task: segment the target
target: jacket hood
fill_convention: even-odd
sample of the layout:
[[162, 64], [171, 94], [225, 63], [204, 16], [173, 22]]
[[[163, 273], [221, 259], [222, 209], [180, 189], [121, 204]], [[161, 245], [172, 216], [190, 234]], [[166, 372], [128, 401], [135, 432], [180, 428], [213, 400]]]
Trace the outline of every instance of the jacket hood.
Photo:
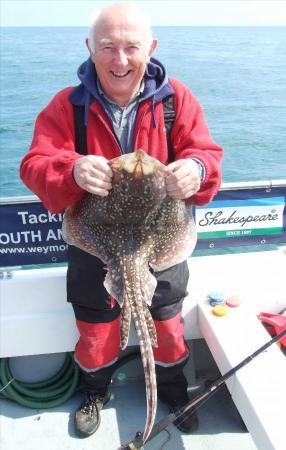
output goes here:
[[[147, 65], [144, 76], [144, 90], [138, 102], [151, 98], [152, 100], [151, 105], [153, 125], [155, 127], [156, 125], [154, 113], [154, 106], [156, 102], [160, 101], [167, 96], [175, 92], [169, 83], [165, 67], [160, 62], [152, 57]], [[81, 84], [74, 88], [69, 97], [72, 104], [85, 107], [85, 124], [87, 127], [89, 107], [95, 99], [96, 100], [102, 103], [101, 97], [98, 89], [97, 80], [98, 78], [93, 61], [89, 58], [78, 68], [77, 75], [81, 82]]]

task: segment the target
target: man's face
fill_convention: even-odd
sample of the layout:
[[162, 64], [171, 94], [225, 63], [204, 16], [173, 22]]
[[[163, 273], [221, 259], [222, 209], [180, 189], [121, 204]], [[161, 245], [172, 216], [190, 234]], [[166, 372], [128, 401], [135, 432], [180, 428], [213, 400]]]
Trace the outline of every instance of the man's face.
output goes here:
[[138, 92], [145, 70], [147, 64], [151, 55], [155, 49], [157, 42], [154, 40], [148, 42], [147, 34], [144, 28], [126, 20], [115, 20], [99, 24], [96, 29], [94, 38], [95, 52], [90, 55], [95, 66], [102, 88], [107, 96], [111, 98], [121, 106], [125, 106]]

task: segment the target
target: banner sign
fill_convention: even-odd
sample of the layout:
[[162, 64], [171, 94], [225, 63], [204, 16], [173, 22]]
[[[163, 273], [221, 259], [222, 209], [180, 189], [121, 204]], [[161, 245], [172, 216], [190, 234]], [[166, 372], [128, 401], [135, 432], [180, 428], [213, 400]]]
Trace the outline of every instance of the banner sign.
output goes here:
[[6, 204], [0, 205], [0, 267], [64, 262], [67, 259], [66, 254], [67, 246], [62, 239], [62, 226], [63, 214], [53, 214], [47, 211], [45, 207], [39, 202], [32, 203]]
[[225, 247], [262, 244], [269, 243], [279, 243], [286, 242], [285, 216], [286, 188], [274, 187], [269, 192], [262, 188], [233, 190], [227, 191], [220, 191], [212, 202], [205, 207], [195, 207], [195, 213], [196, 223], [198, 234], [198, 241], [197, 248], [218, 247]]
[[[286, 187], [274, 187], [270, 189], [261, 188], [229, 190], [221, 190], [212, 202], [206, 206], [194, 208], [195, 220], [198, 233], [198, 241], [195, 249], [216, 248], [275, 243], [286, 243]], [[27, 202], [15, 202], [0, 204], [0, 267], [5, 267], [67, 262], [67, 246], [62, 237], [62, 228], [63, 214], [52, 214], [39, 202], [32, 202], [27, 200]]]

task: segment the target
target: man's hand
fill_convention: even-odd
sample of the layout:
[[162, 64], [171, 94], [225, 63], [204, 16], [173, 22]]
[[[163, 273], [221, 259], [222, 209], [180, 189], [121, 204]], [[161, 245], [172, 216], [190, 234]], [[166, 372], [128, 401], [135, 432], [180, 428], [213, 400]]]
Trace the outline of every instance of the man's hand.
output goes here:
[[78, 186], [87, 191], [93, 194], [103, 197], [108, 195], [109, 191], [112, 187], [112, 178], [113, 174], [108, 162], [103, 156], [88, 155], [76, 160], [73, 172], [74, 179]]
[[190, 159], [181, 159], [171, 163], [166, 167], [165, 174], [166, 186], [167, 192], [169, 196], [178, 199], [186, 199], [192, 196], [199, 190], [200, 186], [200, 172], [198, 164], [194, 160]]

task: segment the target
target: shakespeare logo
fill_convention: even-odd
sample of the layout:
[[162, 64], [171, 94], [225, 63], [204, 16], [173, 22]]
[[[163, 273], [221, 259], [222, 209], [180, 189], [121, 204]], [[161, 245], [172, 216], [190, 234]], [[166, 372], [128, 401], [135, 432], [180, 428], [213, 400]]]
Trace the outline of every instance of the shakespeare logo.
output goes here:
[[210, 239], [230, 237], [278, 234], [283, 232], [283, 212], [285, 204], [284, 197], [272, 197], [272, 198], [244, 200], [214, 201], [206, 207], [196, 207], [196, 221], [198, 232], [199, 239]]

